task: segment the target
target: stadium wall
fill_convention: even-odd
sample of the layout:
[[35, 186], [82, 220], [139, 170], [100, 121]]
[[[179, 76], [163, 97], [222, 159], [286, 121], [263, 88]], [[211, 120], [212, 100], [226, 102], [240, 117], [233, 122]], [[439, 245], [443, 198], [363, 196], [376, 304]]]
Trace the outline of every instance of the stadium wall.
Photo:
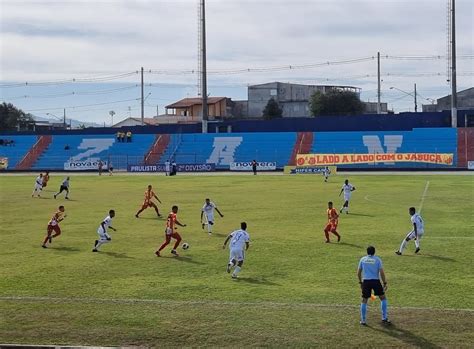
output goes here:
[[[474, 129], [434, 128], [424, 128], [407, 131], [311, 132], [305, 132], [305, 137], [299, 132], [257, 132], [210, 134], [193, 133], [187, 134], [171, 134], [160, 150], [160, 154], [156, 158], [159, 165], [169, 159], [174, 160], [179, 164], [215, 164], [217, 169], [228, 170], [232, 162], [245, 162], [253, 160], [276, 163], [278, 169], [299, 161], [308, 161], [302, 165], [335, 165], [342, 168], [385, 169], [407, 168], [428, 169], [453, 169], [458, 166], [466, 168], [468, 160], [474, 159]], [[115, 134], [85, 134], [52, 135], [52, 141], [29, 170], [91, 170], [96, 168], [99, 160], [112, 164], [116, 169], [125, 170], [131, 165], [144, 165], [159, 135], [154, 134], [134, 134], [131, 143], [116, 142]], [[8, 169], [14, 169], [15, 164], [26, 155], [34, 144], [35, 136], [14, 136], [16, 145], [12, 147], [0, 147], [0, 157], [12, 157]], [[304, 160], [295, 159], [295, 148], [300, 153], [309, 153]], [[303, 140], [312, 140], [303, 146]], [[147, 161], [146, 165], [154, 165]]]

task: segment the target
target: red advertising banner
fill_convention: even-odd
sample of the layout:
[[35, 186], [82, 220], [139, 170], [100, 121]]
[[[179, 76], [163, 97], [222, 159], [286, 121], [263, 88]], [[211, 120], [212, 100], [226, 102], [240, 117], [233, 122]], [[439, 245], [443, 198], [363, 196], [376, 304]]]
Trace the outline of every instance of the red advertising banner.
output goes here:
[[453, 165], [453, 154], [445, 153], [382, 153], [378, 154], [299, 154], [297, 157], [297, 166], [331, 165], [369, 164], [374, 163], [387, 163], [406, 162], [425, 163], [447, 165]]

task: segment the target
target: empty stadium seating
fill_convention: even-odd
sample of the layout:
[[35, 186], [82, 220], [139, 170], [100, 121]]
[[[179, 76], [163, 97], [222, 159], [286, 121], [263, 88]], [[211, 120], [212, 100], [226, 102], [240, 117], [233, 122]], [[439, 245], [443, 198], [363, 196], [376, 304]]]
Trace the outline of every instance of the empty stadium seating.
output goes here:
[[290, 132], [288, 133], [243, 133], [221, 134], [194, 134], [172, 135], [170, 145], [165, 153], [161, 158], [160, 163], [164, 163], [167, 159], [173, 158], [178, 164], [209, 163], [215, 163], [217, 168], [228, 169], [231, 162], [244, 162], [253, 160], [269, 162], [276, 162], [278, 167], [282, 167], [288, 164], [297, 136], [296, 133]]
[[14, 136], [0, 136], [1, 139], [6, 139], [15, 141], [13, 146], [0, 146], [0, 157], [4, 157], [8, 158], [9, 162], [8, 169], [14, 169], [36, 142], [38, 138], [36, 135]]
[[[146, 154], [155, 140], [155, 135], [134, 135], [132, 143], [125, 143], [117, 142], [114, 135], [61, 135], [53, 136], [52, 142], [45, 152], [39, 158], [37, 162], [33, 165], [33, 169], [45, 169], [60, 170], [65, 169], [65, 165], [69, 160], [78, 161], [84, 161], [90, 159], [106, 161], [110, 160], [116, 169], [126, 169], [128, 161], [139, 164], [142, 163]], [[65, 149], [67, 144], [68, 150]]]

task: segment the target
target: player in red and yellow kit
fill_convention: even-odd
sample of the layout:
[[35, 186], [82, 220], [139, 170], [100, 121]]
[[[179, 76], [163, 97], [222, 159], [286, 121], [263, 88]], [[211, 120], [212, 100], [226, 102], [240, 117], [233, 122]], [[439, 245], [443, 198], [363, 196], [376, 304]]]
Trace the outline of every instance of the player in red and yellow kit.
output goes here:
[[46, 172], [42, 179], [43, 179], [42, 185], [42, 189], [43, 188], [47, 187], [47, 184], [50, 178], [49, 171], [46, 171]]
[[[61, 234], [61, 230], [59, 226], [59, 222], [61, 222], [66, 216], [66, 214], [64, 214], [65, 210], [64, 206], [59, 206], [58, 211], [54, 213], [53, 217], [51, 219], [48, 223], [47, 230], [47, 234], [43, 242], [42, 246], [43, 248], [47, 248], [46, 244], [49, 243], [47, 242], [52, 243], [52, 238], [54, 238], [60, 235]], [[54, 235], [52, 235], [52, 234], [54, 230]]]
[[182, 239], [177, 230], [177, 226], [185, 227], [186, 225], [179, 222], [177, 218], [178, 206], [172, 206], [172, 210], [169, 214], [167, 219], [167, 223], [165, 231], [165, 241], [159, 248], [155, 253], [159, 257], [161, 256], [160, 252], [170, 243], [172, 238], [176, 240], [176, 241], [172, 250], [171, 253], [178, 257], [177, 249]]
[[330, 232], [337, 236], [338, 240], [336, 241], [340, 242], [341, 237], [337, 231], [337, 228], [339, 215], [337, 211], [333, 206], [333, 202], [328, 202], [328, 207], [327, 212], [328, 218], [328, 222], [324, 230], [325, 235], [326, 239], [326, 243], [330, 242], [329, 236], [329, 232]]
[[153, 197], [157, 199], [159, 203], [161, 203], [160, 199], [157, 196], [152, 189], [153, 188], [150, 184], [145, 192], [144, 199], [144, 201], [140, 210], [136, 213], [135, 217], [139, 219], [139, 214], [149, 207], [153, 207], [159, 218], [161, 215], [157, 206], [153, 201]]

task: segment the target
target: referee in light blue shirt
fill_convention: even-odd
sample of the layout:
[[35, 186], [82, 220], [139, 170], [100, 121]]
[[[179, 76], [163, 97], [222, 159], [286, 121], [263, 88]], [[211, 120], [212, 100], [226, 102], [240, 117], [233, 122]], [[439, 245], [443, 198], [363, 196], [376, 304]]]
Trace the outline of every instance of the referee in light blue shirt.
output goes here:
[[[365, 256], [360, 259], [357, 273], [362, 292], [362, 302], [360, 308], [361, 319], [360, 324], [366, 326], [367, 302], [371, 295], [373, 289], [374, 295], [379, 297], [381, 301], [382, 322], [385, 324], [390, 324], [387, 314], [387, 310], [388, 306], [385, 292], [387, 289], [387, 283], [381, 259], [377, 256], [375, 256], [375, 247], [369, 246], [367, 249], [367, 256]], [[383, 284], [383, 287], [380, 281], [381, 277]]]

